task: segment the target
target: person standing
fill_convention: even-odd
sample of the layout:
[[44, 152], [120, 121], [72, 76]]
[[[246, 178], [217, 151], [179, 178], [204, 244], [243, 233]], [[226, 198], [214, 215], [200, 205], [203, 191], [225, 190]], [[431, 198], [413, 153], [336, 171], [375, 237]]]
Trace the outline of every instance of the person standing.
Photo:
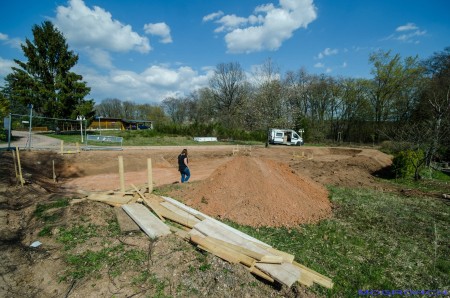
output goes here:
[[190, 177], [190, 171], [188, 165], [188, 154], [187, 149], [183, 149], [181, 153], [178, 157], [178, 161], [179, 171], [181, 174], [181, 183], [183, 183], [188, 182], [188, 181]]

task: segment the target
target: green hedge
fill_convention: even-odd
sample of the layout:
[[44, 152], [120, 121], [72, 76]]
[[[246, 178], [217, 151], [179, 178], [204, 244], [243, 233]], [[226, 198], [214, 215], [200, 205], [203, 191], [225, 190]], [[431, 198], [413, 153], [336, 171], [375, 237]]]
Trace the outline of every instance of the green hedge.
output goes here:
[[416, 179], [420, 168], [423, 163], [424, 156], [424, 152], [421, 150], [405, 150], [399, 152], [395, 154], [392, 165], [392, 171], [396, 178], [402, 178], [415, 177]]

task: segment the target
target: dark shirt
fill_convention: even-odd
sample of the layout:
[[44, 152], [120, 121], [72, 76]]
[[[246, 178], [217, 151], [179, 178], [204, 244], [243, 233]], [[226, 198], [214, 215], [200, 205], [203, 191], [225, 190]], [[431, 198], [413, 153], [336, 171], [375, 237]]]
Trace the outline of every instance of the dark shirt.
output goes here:
[[182, 172], [187, 168], [186, 164], [184, 163], [184, 159], [187, 158], [186, 155], [182, 154], [181, 153], [178, 157], [178, 159], [179, 171]]

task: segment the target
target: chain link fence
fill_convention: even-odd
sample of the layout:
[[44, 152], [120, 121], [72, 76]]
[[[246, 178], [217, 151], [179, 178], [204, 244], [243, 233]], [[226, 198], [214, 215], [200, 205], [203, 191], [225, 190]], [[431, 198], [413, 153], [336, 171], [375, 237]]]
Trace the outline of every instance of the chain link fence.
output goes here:
[[75, 135], [76, 134], [80, 135], [81, 144], [86, 135], [87, 121], [84, 119], [64, 119], [35, 116], [30, 112], [30, 115], [11, 114], [3, 119], [4, 126], [7, 136], [6, 144], [0, 144], [0, 147], [8, 149], [18, 147], [21, 149], [29, 148], [40, 149], [50, 149], [56, 146], [57, 147], [61, 142], [60, 140], [53, 138], [48, 138], [49, 135], [56, 134], [67, 135], [71, 134]]

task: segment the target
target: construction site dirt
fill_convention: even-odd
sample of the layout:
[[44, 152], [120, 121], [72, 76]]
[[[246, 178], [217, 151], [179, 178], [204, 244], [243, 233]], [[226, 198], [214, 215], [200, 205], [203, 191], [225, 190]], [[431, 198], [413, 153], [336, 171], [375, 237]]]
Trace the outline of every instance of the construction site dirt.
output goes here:
[[[36, 213], [36, 206], [64, 197], [82, 199], [83, 193], [119, 190], [118, 156], [123, 157], [126, 188], [133, 184], [142, 189], [147, 183], [147, 160], [151, 158], [154, 189], [169, 188], [169, 195], [191, 207], [220, 220], [225, 219], [247, 226], [293, 227], [306, 223], [313, 223], [332, 216], [332, 205], [328, 198], [327, 186], [359, 187], [392, 190], [390, 186], [375, 176], [391, 164], [392, 157], [372, 148], [319, 147], [257, 146], [248, 147], [220, 146], [188, 146], [191, 180], [184, 184], [179, 183], [177, 156], [184, 147], [162, 147], [126, 148], [122, 151], [83, 151], [79, 153], [61, 154], [56, 151], [20, 151], [20, 157], [24, 186], [20, 185], [16, 176], [12, 152], [0, 152], [0, 236], [2, 264], [1, 268], [0, 297], [140, 297], [155, 296], [158, 290], [155, 286], [136, 285], [132, 270], [114, 276], [105, 268], [99, 268], [96, 277], [78, 279], [62, 278], [67, 271], [64, 247], [54, 236], [39, 237], [46, 224]], [[255, 277], [242, 268], [234, 266], [211, 255], [206, 255], [210, 269], [193, 271], [193, 266], [201, 266], [200, 253], [184, 240], [172, 235], [153, 241], [141, 234], [128, 234], [112, 237], [109, 242], [91, 240], [77, 246], [77, 250], [97, 250], [118, 244], [128, 245], [150, 251], [146, 266], [157, 279], [167, 282], [164, 291], [167, 296], [264, 297], [315, 297], [313, 293], [298, 285], [290, 289], [281, 289], [263, 282], [254, 287]], [[51, 224], [50, 235], [57, 235], [63, 227], [86, 223], [98, 226], [107, 226], [115, 217], [113, 207], [99, 202], [84, 201], [61, 208], [59, 218]], [[29, 248], [37, 239], [41, 245], [36, 248]]]

